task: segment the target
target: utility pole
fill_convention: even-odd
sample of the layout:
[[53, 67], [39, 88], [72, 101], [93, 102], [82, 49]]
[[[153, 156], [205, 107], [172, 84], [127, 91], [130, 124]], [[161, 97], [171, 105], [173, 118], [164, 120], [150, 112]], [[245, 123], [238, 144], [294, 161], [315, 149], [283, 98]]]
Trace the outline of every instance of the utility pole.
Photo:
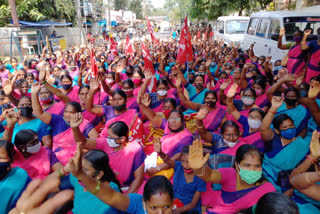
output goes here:
[[111, 21], [110, 6], [110, 0], [108, 0], [108, 26], [109, 34], [111, 31]]
[[81, 43], [86, 43], [87, 40], [86, 39], [85, 40], [86, 36], [83, 31], [83, 21], [81, 19], [81, 10], [80, 1], [78, 0], [74, 0], [76, 11], [77, 18], [76, 19], [78, 27], [80, 31], [80, 39]]
[[11, 13], [14, 27], [15, 26], [19, 26], [19, 22], [17, 14], [16, 5], [16, 4], [15, 0], [9, 0], [9, 4], [11, 11]]

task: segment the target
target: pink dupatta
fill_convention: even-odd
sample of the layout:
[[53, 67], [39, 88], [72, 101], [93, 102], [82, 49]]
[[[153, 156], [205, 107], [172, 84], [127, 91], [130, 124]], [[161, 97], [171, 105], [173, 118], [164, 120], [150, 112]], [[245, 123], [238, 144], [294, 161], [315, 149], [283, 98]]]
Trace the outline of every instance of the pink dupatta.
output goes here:
[[24, 158], [24, 157], [19, 150], [15, 148], [14, 162], [12, 163], [12, 167], [19, 167], [27, 171], [28, 175], [33, 179], [43, 179], [50, 174], [51, 170], [50, 160], [49, 160], [48, 156], [48, 152], [46, 148], [42, 146], [41, 146], [40, 150], [38, 153], [34, 154], [27, 159]]

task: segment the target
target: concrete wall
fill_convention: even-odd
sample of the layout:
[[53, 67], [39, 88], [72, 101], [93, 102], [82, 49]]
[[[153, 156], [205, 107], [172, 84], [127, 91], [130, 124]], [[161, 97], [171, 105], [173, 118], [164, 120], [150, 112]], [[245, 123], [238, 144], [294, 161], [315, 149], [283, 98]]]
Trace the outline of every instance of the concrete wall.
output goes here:
[[[79, 28], [71, 27], [49, 27], [45, 28], [42, 28], [42, 32], [44, 36], [48, 36], [50, 40], [50, 36], [54, 30], [56, 31], [57, 35], [58, 36], [62, 36], [66, 39], [68, 48], [79, 43], [81, 43], [81, 37]], [[0, 28], [0, 57], [9, 56], [10, 54], [10, 35], [11, 31], [18, 30], [20, 29], [18, 28]], [[18, 51], [14, 44], [13, 46], [13, 55], [15, 56], [19, 56]], [[34, 28], [32, 29], [25, 29], [28, 30], [34, 30]]]

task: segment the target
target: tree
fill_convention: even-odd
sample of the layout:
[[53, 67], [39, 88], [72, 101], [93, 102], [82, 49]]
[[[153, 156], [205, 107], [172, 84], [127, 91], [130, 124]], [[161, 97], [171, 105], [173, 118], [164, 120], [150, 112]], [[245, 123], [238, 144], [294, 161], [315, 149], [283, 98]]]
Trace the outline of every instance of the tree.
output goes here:
[[117, 10], [126, 10], [128, 7], [128, 0], [114, 0], [114, 9]]
[[144, 18], [142, 14], [142, 0], [132, 0], [129, 4], [129, 10], [134, 12], [136, 15], [137, 19], [142, 19]]

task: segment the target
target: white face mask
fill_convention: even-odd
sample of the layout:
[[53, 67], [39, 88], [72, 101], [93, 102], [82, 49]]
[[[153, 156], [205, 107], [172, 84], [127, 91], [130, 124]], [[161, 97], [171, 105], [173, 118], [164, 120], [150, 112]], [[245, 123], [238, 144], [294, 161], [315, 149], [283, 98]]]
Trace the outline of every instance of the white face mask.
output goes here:
[[109, 147], [114, 148], [116, 148], [120, 146], [121, 145], [117, 143], [116, 144], [115, 139], [107, 138], [107, 142], [109, 146]]
[[106, 79], [107, 83], [110, 83], [108, 84], [113, 83], [114, 83], [114, 80], [112, 79]]
[[223, 138], [224, 143], [229, 147], [231, 148], [235, 146], [238, 142], [239, 141], [233, 142], [228, 141], [224, 139]]
[[251, 129], [256, 129], [260, 128], [262, 122], [263, 121], [259, 120], [248, 119], [248, 124]]
[[28, 147], [27, 146], [26, 152], [31, 153], [29, 154], [34, 154], [39, 152], [41, 147], [41, 143], [39, 142], [36, 144], [32, 146]]
[[246, 104], [247, 106], [251, 105], [256, 101], [252, 98], [248, 97], [242, 97], [242, 100], [245, 106]]
[[167, 90], [159, 90], [158, 92], [157, 90], [157, 94], [160, 96], [165, 96], [167, 94]]

